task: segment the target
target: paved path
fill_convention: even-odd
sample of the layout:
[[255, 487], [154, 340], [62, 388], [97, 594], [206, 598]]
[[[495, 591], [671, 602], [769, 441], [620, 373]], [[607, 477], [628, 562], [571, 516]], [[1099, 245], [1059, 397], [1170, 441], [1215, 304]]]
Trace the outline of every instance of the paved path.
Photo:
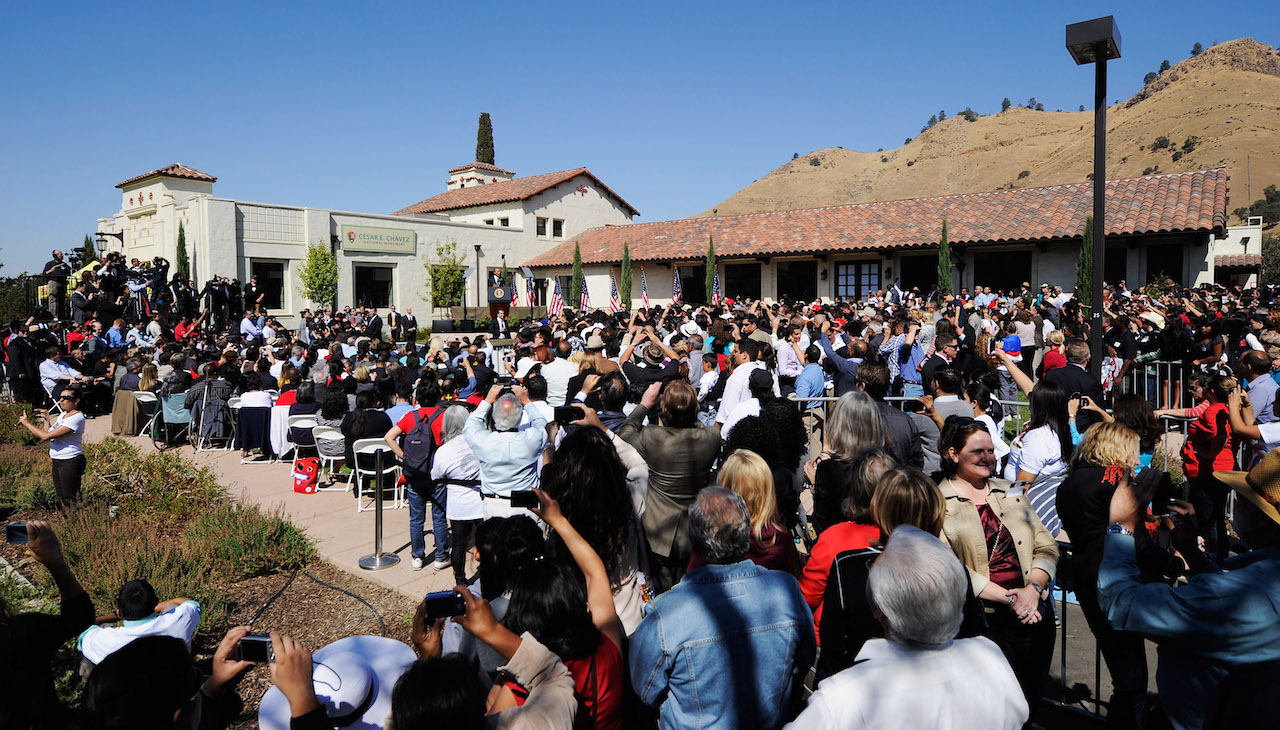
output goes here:
[[[354, 495], [346, 492], [325, 492], [309, 495], [294, 493], [290, 462], [240, 464], [240, 451], [195, 451], [191, 446], [182, 446], [178, 452], [198, 465], [212, 468], [232, 498], [270, 510], [280, 507], [288, 519], [307, 533], [323, 558], [352, 573], [418, 600], [428, 592], [450, 588], [454, 585], [452, 569], [436, 571], [429, 566], [420, 571], [412, 571], [409, 550], [408, 509], [384, 509], [383, 550], [399, 554], [401, 560], [397, 565], [377, 571], [362, 570], [357, 563], [360, 557], [373, 553], [375, 515], [371, 510], [357, 514]], [[88, 441], [100, 441], [110, 436], [111, 418], [106, 416], [88, 421], [86, 436]], [[126, 438], [144, 453], [155, 452], [154, 445], [148, 437]], [[432, 535], [427, 532], [427, 555], [433, 550]], [[426, 526], [430, 531], [431, 521], [428, 512]]]

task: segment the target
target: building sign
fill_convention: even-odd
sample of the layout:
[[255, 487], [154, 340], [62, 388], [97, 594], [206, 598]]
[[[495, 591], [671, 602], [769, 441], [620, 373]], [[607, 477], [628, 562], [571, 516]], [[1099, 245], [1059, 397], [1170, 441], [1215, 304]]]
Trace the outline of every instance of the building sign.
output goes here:
[[396, 228], [382, 228], [346, 225], [340, 225], [341, 248], [345, 252], [358, 252], [404, 254], [416, 254], [416, 231]]

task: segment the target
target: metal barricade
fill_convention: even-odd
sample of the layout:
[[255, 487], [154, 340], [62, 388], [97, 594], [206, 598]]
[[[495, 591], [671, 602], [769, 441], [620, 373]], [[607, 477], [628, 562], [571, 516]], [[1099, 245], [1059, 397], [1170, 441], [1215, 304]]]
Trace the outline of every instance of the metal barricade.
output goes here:
[[1132, 366], [1122, 382], [1113, 387], [1113, 395], [1125, 393], [1134, 393], [1140, 395], [1150, 403], [1154, 409], [1183, 408], [1192, 406], [1186, 375], [1190, 372], [1182, 361], [1151, 361], [1142, 363], [1136, 363]]

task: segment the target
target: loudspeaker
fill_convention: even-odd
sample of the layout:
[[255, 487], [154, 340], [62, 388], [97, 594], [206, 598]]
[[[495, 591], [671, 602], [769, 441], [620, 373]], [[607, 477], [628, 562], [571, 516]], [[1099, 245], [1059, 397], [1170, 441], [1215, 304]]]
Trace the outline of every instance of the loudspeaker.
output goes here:
[[474, 320], [470, 319], [462, 319], [459, 323], [459, 331], [464, 332], [469, 332], [474, 331], [475, 327], [474, 324]]
[[452, 332], [452, 319], [432, 319], [432, 333], [439, 333]]

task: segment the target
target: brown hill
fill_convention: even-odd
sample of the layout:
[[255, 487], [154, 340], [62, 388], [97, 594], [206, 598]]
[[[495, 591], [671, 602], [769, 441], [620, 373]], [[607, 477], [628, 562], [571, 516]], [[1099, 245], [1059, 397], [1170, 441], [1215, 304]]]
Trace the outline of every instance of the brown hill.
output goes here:
[[[1007, 111], [970, 122], [961, 117], [946, 119], [900, 148], [873, 153], [827, 148], [792, 160], [715, 206], [720, 215], [817, 207], [857, 202], [890, 200], [1016, 187], [1040, 186], [1083, 181], [1093, 168], [1093, 112], [1040, 112], [1015, 107]], [[1108, 178], [1141, 176], [1154, 168], [1163, 173], [1226, 166], [1231, 176], [1229, 208], [1246, 206], [1246, 155], [1251, 156], [1252, 199], [1262, 198], [1265, 185], [1280, 184], [1280, 51], [1247, 38], [1219, 44], [1172, 67], [1126, 102], [1108, 108]], [[1167, 136], [1169, 146], [1156, 149], [1155, 142]]]

